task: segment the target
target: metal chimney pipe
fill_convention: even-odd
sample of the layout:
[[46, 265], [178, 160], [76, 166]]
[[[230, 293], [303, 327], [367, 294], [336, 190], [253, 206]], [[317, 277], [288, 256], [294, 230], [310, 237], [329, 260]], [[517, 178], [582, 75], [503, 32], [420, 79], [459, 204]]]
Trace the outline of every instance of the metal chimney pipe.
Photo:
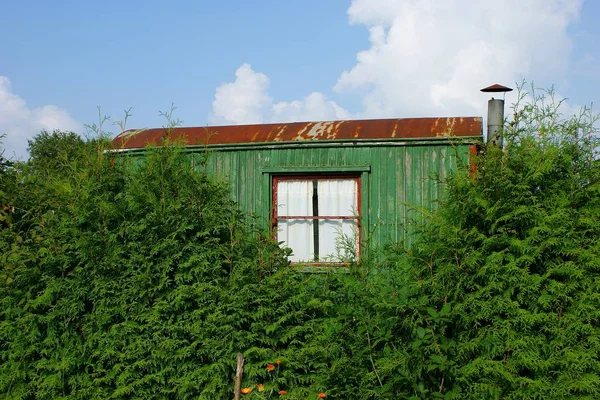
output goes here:
[[[487, 143], [493, 145], [502, 146], [503, 144], [502, 130], [504, 121], [504, 100], [491, 98], [488, 102], [487, 127]], [[497, 84], [481, 89], [482, 92], [503, 93], [514, 90], [513, 89]]]
[[502, 146], [503, 140], [502, 134], [502, 130], [504, 118], [504, 100], [491, 98], [488, 102], [487, 125], [487, 140], [488, 144], [497, 145]]

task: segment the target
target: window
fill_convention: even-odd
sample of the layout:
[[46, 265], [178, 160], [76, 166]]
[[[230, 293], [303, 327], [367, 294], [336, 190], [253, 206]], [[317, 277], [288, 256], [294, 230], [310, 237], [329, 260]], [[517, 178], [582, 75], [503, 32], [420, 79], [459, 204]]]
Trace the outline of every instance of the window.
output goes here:
[[319, 176], [313, 177], [273, 177], [273, 224], [277, 234], [277, 240], [293, 250], [290, 261], [297, 263], [307, 262], [315, 264], [322, 263], [344, 263], [354, 260], [358, 254], [360, 222], [360, 191], [360, 177]]

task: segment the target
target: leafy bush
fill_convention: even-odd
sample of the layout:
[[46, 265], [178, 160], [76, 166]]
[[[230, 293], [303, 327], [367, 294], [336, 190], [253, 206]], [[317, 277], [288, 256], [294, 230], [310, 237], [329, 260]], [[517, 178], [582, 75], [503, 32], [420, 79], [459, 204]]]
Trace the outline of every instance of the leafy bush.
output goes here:
[[[236, 352], [244, 352], [246, 359], [245, 385], [264, 384], [263, 397], [278, 397], [279, 390], [285, 390], [288, 398], [306, 398], [325, 391], [329, 398], [369, 397], [372, 392], [372, 362], [366, 357], [368, 346], [363, 334], [367, 326], [356, 323], [361, 307], [370, 307], [363, 299], [379, 290], [346, 274], [303, 274], [289, 267], [282, 250], [237, 209], [226, 187], [192, 166], [189, 159], [174, 145], [148, 151], [144, 159], [118, 157], [102, 151], [107, 142], [78, 142], [77, 154], [65, 154], [73, 137], [56, 133], [39, 135], [30, 146], [45, 151], [11, 171], [13, 185], [5, 200], [16, 208], [10, 226], [1, 230], [0, 315], [0, 392], [10, 398], [35, 399], [78, 398], [228, 398], [232, 394]], [[265, 368], [279, 358], [276, 371]], [[59, 163], [51, 154], [61, 154]]]
[[407, 249], [392, 244], [375, 258], [363, 259], [346, 273], [304, 274], [288, 265], [284, 251], [230, 200], [229, 187], [207, 175], [174, 145], [148, 150], [143, 159], [104, 152], [105, 140], [81, 141], [67, 133], [42, 134], [31, 142], [32, 161], [0, 167], [0, 206], [4, 206], [0, 226], [0, 397], [15, 399], [161, 398], [166, 399], [216, 399], [232, 397], [236, 354], [244, 353], [246, 398], [310, 399], [324, 393], [328, 399], [462, 398], [467, 399], [600, 398], [600, 243], [600, 170], [594, 126], [587, 109], [581, 116], [563, 120], [554, 104], [539, 96], [531, 104], [515, 105], [515, 115], [504, 131], [505, 147], [482, 147], [475, 171], [460, 167], [450, 178], [438, 211], [429, 217], [414, 247]]
[[550, 97], [538, 96], [532, 103], [515, 106], [514, 117], [504, 130], [505, 148], [483, 147], [475, 172], [460, 170], [449, 180], [447, 197], [436, 216], [429, 221], [417, 246], [408, 252], [412, 266], [412, 291], [402, 324], [412, 341], [406, 366], [417, 386], [415, 398], [531, 399], [600, 398], [600, 199], [600, 166], [596, 160], [598, 144], [592, 115], [586, 110], [579, 116], [563, 119], [558, 112], [558, 104]]

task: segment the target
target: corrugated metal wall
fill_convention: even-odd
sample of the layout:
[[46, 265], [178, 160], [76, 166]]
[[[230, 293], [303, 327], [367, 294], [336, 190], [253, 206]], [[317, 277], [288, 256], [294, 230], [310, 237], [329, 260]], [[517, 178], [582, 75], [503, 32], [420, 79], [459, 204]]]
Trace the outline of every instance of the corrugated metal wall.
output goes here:
[[[280, 168], [314, 167], [310, 173], [338, 167], [370, 166], [370, 172], [363, 172], [364, 181], [361, 196], [363, 217], [362, 238], [369, 238], [370, 245], [380, 245], [390, 242], [405, 241], [414, 221], [422, 220], [419, 209], [431, 210], [440, 196], [440, 183], [451, 171], [468, 162], [469, 146], [452, 144], [445, 140], [443, 143], [426, 144], [404, 143], [375, 143], [371, 145], [349, 146], [338, 143], [323, 144], [319, 146], [276, 146], [210, 150], [208, 171], [230, 182], [234, 199], [239, 203], [242, 210], [263, 218], [267, 227], [271, 200], [268, 179]], [[204, 154], [193, 154], [194, 158], [204, 157]]]

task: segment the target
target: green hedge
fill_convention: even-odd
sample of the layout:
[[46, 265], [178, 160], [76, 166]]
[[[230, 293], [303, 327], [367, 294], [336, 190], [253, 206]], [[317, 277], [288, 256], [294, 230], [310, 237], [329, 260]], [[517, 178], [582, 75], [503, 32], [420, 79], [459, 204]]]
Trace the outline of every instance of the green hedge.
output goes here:
[[[85, 154], [55, 165], [36, 158], [13, 170], [2, 179], [14, 183], [3, 201], [16, 207], [9, 226], [1, 231], [0, 317], [0, 391], [8, 398], [56, 399], [61, 398], [231, 398], [237, 351], [246, 354], [245, 385], [263, 384], [266, 390], [252, 396], [277, 397], [280, 390], [288, 391], [286, 398], [308, 398], [324, 391], [331, 398], [349, 398], [372, 390], [371, 364], [363, 357], [367, 343], [357, 331], [356, 312], [349, 304], [362, 305], [371, 287], [345, 274], [305, 275], [288, 266], [284, 252], [266, 235], [255, 228], [230, 199], [227, 187], [193, 166], [175, 145], [152, 150], [141, 164], [102, 151], [102, 142], [80, 143]], [[69, 136], [56, 133], [54, 137], [41, 136], [36, 140], [52, 140], [59, 149]], [[278, 358], [281, 362], [271, 374], [265, 367]]]
[[413, 288], [403, 323], [413, 334], [409, 364], [420, 387], [419, 396], [464, 399], [598, 399], [600, 394], [600, 165], [597, 160], [598, 140], [594, 117], [586, 110], [579, 116], [564, 119], [558, 114], [557, 105], [546, 98], [537, 98], [535, 102], [516, 108], [513, 121], [504, 128], [505, 148], [483, 147], [475, 171], [462, 170], [449, 179], [447, 197], [437, 215], [430, 220], [416, 248], [411, 250]]
[[303, 274], [287, 264], [284, 251], [230, 200], [227, 186], [204, 173], [203, 165], [193, 167], [176, 145], [151, 150], [142, 161], [102, 151], [108, 144], [102, 140], [83, 141], [66, 132], [43, 133], [31, 142], [32, 159], [25, 163], [2, 163], [0, 172], [0, 399], [147, 399], [219, 399], [232, 397], [236, 354], [242, 352], [246, 358], [243, 386], [253, 390], [245, 398], [315, 399], [324, 392], [328, 399], [532, 399], [600, 398], [600, 166], [597, 160], [598, 143], [593, 119], [561, 119], [552, 103], [536, 97], [533, 103], [516, 107], [514, 117], [504, 130], [505, 148], [482, 147], [475, 171], [462, 167], [450, 178], [438, 211], [427, 218], [417, 242], [410, 250], [393, 244], [342, 273]]

